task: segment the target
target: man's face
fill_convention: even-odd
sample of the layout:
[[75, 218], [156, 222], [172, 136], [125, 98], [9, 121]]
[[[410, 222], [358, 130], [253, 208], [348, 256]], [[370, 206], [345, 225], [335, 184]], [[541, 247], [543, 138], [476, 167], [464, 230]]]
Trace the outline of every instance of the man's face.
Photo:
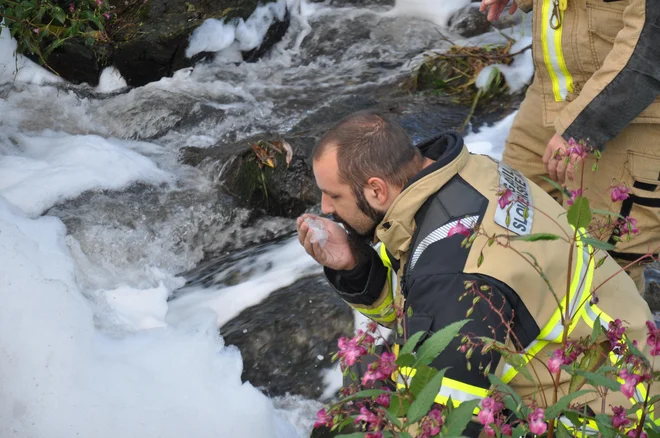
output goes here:
[[322, 213], [332, 215], [346, 226], [349, 232], [353, 231], [363, 237], [372, 238], [378, 225], [385, 215], [371, 206], [361, 190], [356, 196], [350, 185], [340, 181], [335, 148], [328, 148], [319, 159], [313, 161], [313, 170], [317, 184], [322, 192]]

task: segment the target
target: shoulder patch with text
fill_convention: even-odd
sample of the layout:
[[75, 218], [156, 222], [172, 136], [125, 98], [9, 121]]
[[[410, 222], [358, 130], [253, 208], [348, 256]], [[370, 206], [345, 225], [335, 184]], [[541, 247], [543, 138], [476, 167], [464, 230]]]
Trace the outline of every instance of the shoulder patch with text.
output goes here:
[[[500, 189], [508, 189], [513, 193], [514, 201], [502, 209], [498, 203], [495, 214], [495, 222], [499, 225], [519, 235], [527, 235], [531, 233], [533, 218], [533, 208], [532, 199], [527, 180], [520, 172], [500, 162], [498, 168], [500, 175]], [[526, 216], [524, 211], [528, 205], [529, 207]], [[509, 216], [507, 221], [507, 215]]]

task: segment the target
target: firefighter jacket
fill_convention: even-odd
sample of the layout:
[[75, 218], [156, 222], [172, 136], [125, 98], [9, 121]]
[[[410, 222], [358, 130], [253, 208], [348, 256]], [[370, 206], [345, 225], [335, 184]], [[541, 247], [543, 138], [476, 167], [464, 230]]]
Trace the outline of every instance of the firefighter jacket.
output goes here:
[[535, 86], [541, 88], [544, 123], [555, 127], [556, 131], [567, 140], [571, 138], [589, 140], [592, 145], [602, 148], [630, 123], [660, 124], [660, 3], [656, 0], [515, 0], [523, 12], [533, 11], [533, 56], [535, 68]]
[[[574, 256], [570, 278], [570, 306], [574, 322], [570, 327], [570, 337], [590, 336], [597, 320], [605, 327], [617, 317], [627, 324], [626, 336], [646, 346], [645, 320], [653, 320], [649, 308], [628, 276], [621, 274], [600, 285], [620, 268], [603, 252], [598, 257], [607, 257], [597, 269], [588, 245], [581, 243], [571, 248], [566, 240], [535, 242], [512, 240], [509, 249], [497, 244], [489, 246], [487, 237], [480, 234], [469, 248], [461, 245], [466, 235], [449, 233], [459, 222], [470, 229], [479, 223], [483, 233], [515, 236], [533, 233], [573, 234], [564, 210], [547, 194], [516, 171], [485, 156], [469, 154], [459, 134], [446, 134], [419, 145], [422, 154], [435, 161], [412, 178], [393, 203], [377, 228], [375, 240], [383, 245], [350, 271], [325, 270], [326, 276], [343, 300], [366, 316], [384, 325], [392, 326], [396, 316], [392, 304], [398, 300], [405, 302], [404, 317], [408, 335], [421, 331], [431, 333], [462, 319], [473, 305], [472, 297], [459, 301], [467, 281], [490, 288], [490, 303], [483, 299], [476, 304], [462, 333], [493, 338], [504, 343], [515, 342], [528, 353], [520, 356], [539, 381], [533, 384], [492, 351], [482, 355], [476, 348], [467, 368], [465, 354], [458, 351], [462, 339], [456, 338], [431, 365], [439, 369], [448, 367], [437, 402], [446, 403], [449, 395], [455, 403], [486, 397], [490, 385], [482, 370], [490, 363], [492, 371], [524, 397], [539, 396], [537, 383], [551, 400], [552, 378], [545, 368], [529, 358], [536, 355], [545, 363], [561, 340], [563, 328], [559, 318], [565, 304], [569, 250]], [[510, 189], [518, 200], [504, 208], [498, 203], [498, 191], [504, 187]], [[601, 401], [593, 393], [575, 401], [594, 406], [594, 412], [600, 412]], [[607, 405], [631, 405], [631, 401], [616, 399], [621, 393], [608, 395]], [[561, 390], [566, 393], [570, 376], [562, 374]], [[590, 299], [590, 292], [597, 287], [598, 303]], [[543, 269], [547, 284], [537, 271], [535, 265]], [[550, 288], [561, 298], [559, 307]], [[508, 334], [503, 319], [511, 326], [513, 332]]]

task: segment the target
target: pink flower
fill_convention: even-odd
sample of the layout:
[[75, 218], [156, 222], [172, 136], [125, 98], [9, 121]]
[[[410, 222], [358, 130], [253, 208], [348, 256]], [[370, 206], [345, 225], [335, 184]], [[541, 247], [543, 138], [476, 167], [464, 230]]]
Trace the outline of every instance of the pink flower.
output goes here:
[[357, 361], [361, 357], [365, 355], [369, 351], [365, 347], [358, 345], [358, 342], [356, 338], [349, 340], [345, 337], [341, 337], [338, 341], [338, 346], [340, 350], [338, 353], [338, 357], [342, 360], [342, 365], [349, 366], [353, 366]]
[[529, 427], [531, 432], [536, 435], [541, 435], [545, 433], [547, 429], [547, 424], [544, 420], [544, 410], [538, 407], [533, 413], [528, 416]]
[[322, 409], [317, 412], [317, 417], [316, 422], [315, 422], [313, 427], [316, 428], [325, 426], [329, 428], [333, 427], [333, 416], [326, 411], [325, 409]]
[[641, 382], [642, 378], [638, 375], [633, 372], [629, 372], [628, 370], [624, 368], [619, 373], [619, 377], [623, 379], [624, 383], [621, 386], [621, 392], [628, 398], [632, 398], [635, 392], [636, 386]]
[[559, 370], [564, 361], [564, 352], [560, 349], [556, 349], [553, 353], [552, 357], [548, 361], [548, 368], [552, 374], [556, 374]]
[[607, 335], [612, 350], [615, 354], [619, 354], [621, 349], [625, 344], [623, 341], [623, 335], [626, 329], [625, 327], [622, 327], [622, 322], [619, 318], [615, 320], [610, 322], [608, 326]]
[[629, 196], [628, 194], [630, 190], [629, 187], [628, 187], [623, 184], [619, 184], [619, 185], [613, 187], [611, 191], [611, 198], [612, 202], [616, 202], [626, 200]]
[[582, 189], [579, 189], [575, 190], [570, 190], [570, 197], [567, 201], [568, 206], [573, 205], [573, 204], [575, 200], [578, 196], [582, 196], [583, 192]]
[[[637, 429], [636, 427], [628, 431], [626, 435], [631, 438], [638, 438], [637, 435]], [[648, 438], [648, 436], [646, 432], [642, 431], [640, 435], [639, 434], [639, 438]]]
[[505, 208], [515, 200], [515, 196], [514, 195], [510, 189], [506, 188], [501, 192], [499, 197], [498, 202], [500, 208], [503, 209]]
[[571, 138], [568, 142], [569, 146], [567, 150], [567, 154], [574, 155], [582, 159], [586, 158], [588, 151], [587, 147], [583, 141], [578, 142]]
[[622, 222], [620, 219], [619, 230], [621, 236], [625, 235], [629, 233], [631, 234], [635, 234], [639, 233], [639, 229], [636, 226], [637, 221], [634, 217], [627, 216]]
[[71, 2], [69, 5], [68, 9], [70, 13], [74, 13], [75, 11], [75, 6], [74, 2]]
[[106, 12], [106, 13], [103, 14], [103, 15], [107, 21], [108, 20], [110, 19], [110, 14]]
[[508, 436], [512, 436], [513, 430], [512, 426], [508, 424], [504, 424], [501, 428], [501, 431], [503, 435]]
[[35, 27], [32, 29], [35, 34], [39, 34], [40, 30], [39, 28]]
[[652, 321], [647, 321], [646, 324], [648, 332], [647, 341], [648, 346], [649, 344], [650, 350], [650, 354], [653, 356], [660, 356], [660, 331]]
[[381, 354], [379, 359], [378, 366], [379, 370], [384, 374], [388, 376], [397, 370], [397, 366], [395, 362], [396, 360], [396, 354], [385, 352]]
[[367, 408], [363, 406], [363, 407], [360, 408], [360, 415], [359, 415], [354, 419], [355, 423], [360, 423], [358, 422], [363, 421], [370, 424], [375, 424], [379, 422], [379, 420], [377, 416], [372, 412], [367, 409]]
[[388, 393], [383, 393], [376, 397], [375, 402], [376, 403], [387, 408], [388, 407], [390, 406], [390, 394]]
[[444, 424], [444, 420], [442, 417], [442, 410], [435, 408], [430, 411], [425, 418], [421, 423], [421, 433], [418, 438], [426, 438], [433, 437], [439, 434], [442, 426]]
[[103, 6], [103, 1], [101, 0], [96, 0], [97, 7], [98, 6], [100, 7]]
[[376, 431], [374, 432], [370, 432], [366, 433], [365, 438], [383, 438], [383, 435], [381, 431]]
[[469, 236], [471, 233], [471, 229], [462, 224], [460, 220], [459, 220], [457, 224], [450, 228], [448, 232], [447, 237], [450, 237], [456, 234], [464, 235], [465, 236]]
[[617, 429], [621, 427], [629, 426], [630, 420], [625, 417], [626, 410], [622, 406], [616, 407], [612, 407], [614, 415], [611, 420], [613, 427]]

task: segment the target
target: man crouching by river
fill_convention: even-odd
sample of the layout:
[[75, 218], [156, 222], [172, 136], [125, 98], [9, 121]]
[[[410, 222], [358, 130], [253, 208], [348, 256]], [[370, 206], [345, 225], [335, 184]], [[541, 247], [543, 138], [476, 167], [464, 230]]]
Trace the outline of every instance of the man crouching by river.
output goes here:
[[[475, 307], [462, 333], [493, 338], [504, 344], [514, 339], [521, 350], [533, 344], [535, 353], [544, 364], [557, 347], [563, 328], [555, 313], [558, 307], [549, 283], [564, 303], [567, 286], [569, 244], [567, 239], [538, 242], [510, 240], [509, 248], [498, 244], [487, 246], [488, 235], [522, 235], [545, 233], [574, 235], [562, 207], [547, 194], [516, 171], [488, 157], [470, 154], [457, 133], [443, 134], [414, 147], [402, 127], [376, 113], [360, 112], [345, 118], [321, 139], [313, 151], [313, 171], [322, 195], [322, 211], [337, 221], [305, 214], [297, 220], [298, 238], [308, 254], [324, 267], [326, 278], [343, 300], [369, 318], [391, 328], [396, 322], [395, 306], [401, 309], [408, 335], [422, 330], [431, 333], [464, 318], [468, 309]], [[606, 281], [621, 269], [608, 255], [597, 271], [585, 245], [574, 248], [570, 301], [582, 304], [570, 337], [590, 336], [598, 314], [601, 321], [625, 320], [628, 338], [646, 346], [646, 321], [654, 319], [631, 279], [622, 273]], [[460, 352], [460, 335], [431, 364], [438, 369], [448, 367], [436, 402], [445, 403], [450, 392], [454, 401], [486, 398], [491, 384], [479, 367], [467, 368], [465, 354]], [[548, 370], [530, 373], [541, 381], [533, 383], [506, 366], [497, 353], [473, 351], [472, 363], [491, 363], [490, 369], [524, 397], [533, 396], [539, 386], [549, 393], [555, 388]], [[490, 288], [492, 301], [458, 300], [464, 292], [466, 281]], [[632, 403], [620, 393], [610, 393], [606, 406], [628, 406]], [[600, 412], [602, 403], [596, 394], [574, 400]], [[522, 259], [522, 253], [531, 254], [548, 279], [547, 284], [533, 265]], [[471, 246], [461, 245], [479, 223], [479, 233]], [[568, 392], [569, 374], [561, 373], [560, 391]], [[591, 299], [591, 291], [598, 286], [598, 300]], [[528, 361], [527, 368], [540, 367], [536, 361]], [[467, 436], [479, 433], [467, 430]], [[377, 250], [371, 245], [381, 243]]]

